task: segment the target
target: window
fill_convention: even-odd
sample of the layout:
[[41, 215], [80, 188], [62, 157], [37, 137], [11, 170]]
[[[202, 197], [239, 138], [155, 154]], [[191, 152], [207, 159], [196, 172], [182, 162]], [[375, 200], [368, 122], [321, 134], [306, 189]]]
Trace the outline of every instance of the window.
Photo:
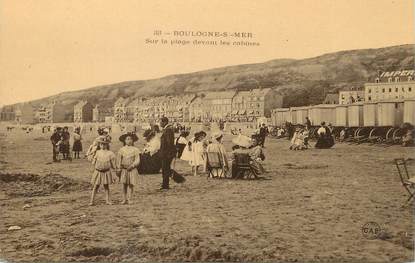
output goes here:
[[403, 86], [402, 88], [402, 92], [404, 92], [405, 91]]
[[377, 83], [379, 83], [380, 79], [378, 78], [376, 78], [375, 81]]
[[371, 101], [371, 96], [370, 97], [369, 95], [368, 100]]
[[382, 91], [382, 93], [385, 93], [385, 88], [383, 88]]
[[388, 78], [388, 82], [392, 82], [392, 78]]
[[395, 92], [398, 92], [398, 88], [395, 88]]
[[392, 88], [389, 88], [389, 92], [391, 93], [392, 92]]
[[371, 93], [371, 89], [368, 89], [368, 93]]
[[408, 91], [411, 92], [412, 90], [412, 88], [410, 87], [408, 87]]

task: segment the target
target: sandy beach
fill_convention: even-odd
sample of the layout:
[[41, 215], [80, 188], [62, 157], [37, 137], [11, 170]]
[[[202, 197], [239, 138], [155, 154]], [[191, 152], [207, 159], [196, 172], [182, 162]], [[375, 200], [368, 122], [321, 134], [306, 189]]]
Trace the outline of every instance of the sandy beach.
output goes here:
[[[190, 167], [184, 161], [176, 161], [175, 169], [186, 176], [185, 184], [171, 183], [171, 191], [160, 192], [161, 175], [144, 175], [140, 177], [141, 183], [136, 191], [133, 204], [121, 205], [121, 184], [111, 185], [113, 206], [104, 205], [104, 191], [98, 193], [96, 206], [89, 207], [91, 164], [85, 159], [52, 163], [50, 135], [37, 131], [27, 134], [22, 131], [6, 132], [3, 128], [0, 135], [0, 260], [13, 261], [94, 261], [98, 262], [211, 261], [359, 262], [403, 262], [413, 260], [413, 205], [403, 207], [408, 196], [401, 184], [393, 160], [395, 158], [415, 158], [414, 148], [337, 144], [329, 150], [310, 149], [305, 151], [292, 151], [288, 149], [289, 141], [285, 139], [267, 139], [265, 151], [266, 159], [264, 165], [267, 171], [260, 180], [219, 180], [207, 179], [205, 175], [191, 176]], [[376, 239], [369, 239], [362, 234], [362, 227], [369, 222], [376, 222], [383, 230]], [[117, 134], [113, 134], [112, 151], [116, 152], [121, 146]], [[94, 137], [90, 134], [84, 136], [83, 144], [86, 149]], [[227, 134], [225, 138], [225, 146], [230, 152], [232, 135]], [[142, 150], [144, 141], [141, 136], [137, 146]], [[20, 226], [20, 230], [8, 231], [9, 226]]]

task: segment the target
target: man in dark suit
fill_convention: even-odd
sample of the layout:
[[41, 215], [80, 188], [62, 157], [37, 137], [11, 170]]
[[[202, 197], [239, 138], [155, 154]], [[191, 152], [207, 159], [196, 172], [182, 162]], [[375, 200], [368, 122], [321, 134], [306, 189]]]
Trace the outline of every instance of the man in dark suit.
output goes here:
[[169, 122], [167, 117], [162, 117], [160, 124], [162, 131], [161, 141], [160, 148], [160, 154], [162, 165], [162, 185], [161, 189], [165, 190], [169, 188], [169, 178], [171, 174], [171, 164], [176, 155], [176, 147], [174, 141], [174, 131], [172, 126]]
[[262, 145], [260, 146], [265, 147], [264, 144], [265, 146], [265, 141], [266, 137], [268, 134], [268, 128], [267, 128], [265, 123], [263, 123], [260, 129], [259, 134], [260, 140], [259, 145]]
[[60, 161], [58, 158], [59, 154], [59, 150], [57, 145], [58, 143], [61, 139], [62, 128], [61, 127], [57, 127], [50, 138], [51, 144], [52, 142], [53, 152], [53, 162], [58, 162]]

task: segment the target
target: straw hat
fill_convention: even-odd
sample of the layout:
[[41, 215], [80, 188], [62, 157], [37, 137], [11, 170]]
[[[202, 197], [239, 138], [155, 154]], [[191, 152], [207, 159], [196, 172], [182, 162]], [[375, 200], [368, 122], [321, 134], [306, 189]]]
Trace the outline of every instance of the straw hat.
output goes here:
[[193, 135], [197, 138], [198, 137], [204, 136], [208, 135], [205, 133], [207, 132], [201, 131], [197, 132]]
[[252, 144], [252, 139], [244, 135], [239, 135], [233, 139], [232, 142], [236, 145], [247, 148], [251, 146]]
[[219, 138], [223, 137], [223, 133], [219, 131], [217, 131], [212, 134], [212, 139], [218, 140]]
[[124, 134], [119, 137], [119, 140], [124, 143], [125, 143], [125, 140], [128, 136], [129, 138], [130, 136], [133, 141], [134, 142], [138, 141], [138, 138], [136, 134], [132, 132], [128, 132]]
[[106, 136], [99, 136], [101, 137], [97, 138], [96, 142], [99, 143], [108, 144], [112, 141]]

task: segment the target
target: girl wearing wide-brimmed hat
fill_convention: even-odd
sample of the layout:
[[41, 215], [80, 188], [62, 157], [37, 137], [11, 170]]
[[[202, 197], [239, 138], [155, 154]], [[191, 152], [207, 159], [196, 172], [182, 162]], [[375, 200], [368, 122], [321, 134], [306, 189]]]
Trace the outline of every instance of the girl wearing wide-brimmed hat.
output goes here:
[[205, 165], [205, 152], [206, 154], [205, 145], [205, 141], [204, 141], [207, 135], [205, 131], [200, 131], [194, 134], [194, 138], [191, 142], [190, 149], [191, 147], [191, 153], [190, 164], [192, 167], [192, 171], [196, 177], [197, 173], [198, 175], [198, 170], [200, 166], [204, 167]]
[[[134, 186], [138, 186], [139, 176], [137, 168], [140, 162], [140, 150], [134, 146], [134, 141], [135, 143], [138, 139], [136, 134], [132, 132], [128, 132], [122, 135], [121, 135], [119, 139], [124, 145], [119, 151], [117, 155], [117, 173], [120, 177], [120, 181], [123, 185], [123, 199], [122, 204], [132, 203], [132, 199], [134, 188]], [[127, 195], [128, 187], [130, 190], [130, 194], [127, 199]]]
[[110, 205], [111, 204], [110, 200], [109, 185], [113, 183], [113, 178], [111, 170], [116, 168], [116, 158], [115, 154], [109, 150], [110, 139], [103, 137], [99, 139], [98, 138], [97, 142], [99, 146], [99, 150], [97, 150], [92, 160], [94, 167], [95, 168], [91, 179], [91, 183], [93, 186], [91, 197], [90, 205], [93, 205], [96, 193], [100, 186], [103, 186], [105, 191], [106, 197], [106, 204]]

